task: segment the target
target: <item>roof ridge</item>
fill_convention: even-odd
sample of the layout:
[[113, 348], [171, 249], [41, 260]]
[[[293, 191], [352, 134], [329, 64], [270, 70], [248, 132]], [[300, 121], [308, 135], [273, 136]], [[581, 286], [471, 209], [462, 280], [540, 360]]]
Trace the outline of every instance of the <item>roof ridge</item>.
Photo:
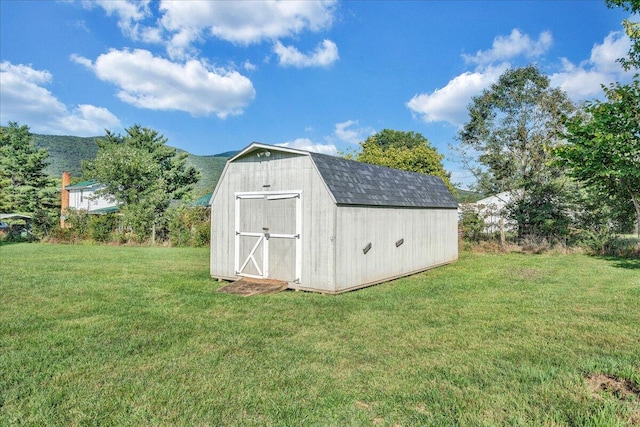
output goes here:
[[373, 168], [380, 168], [390, 170], [400, 174], [409, 174], [421, 176], [433, 177], [442, 180], [442, 178], [436, 175], [432, 174], [426, 174], [421, 172], [411, 171], [400, 169], [395, 168], [388, 166], [379, 165], [371, 163], [359, 161], [358, 160], [348, 159], [343, 157], [335, 156], [323, 153], [314, 152], [308, 151], [312, 158], [314, 156], [324, 156], [346, 162], [353, 162], [360, 165], [367, 165]]
[[450, 209], [457, 208], [458, 204], [441, 177], [386, 167], [311, 151], [271, 145], [254, 142], [242, 150], [234, 157], [227, 161], [232, 162], [255, 149], [271, 150], [309, 157], [332, 195], [337, 204], [387, 207], [426, 208], [439, 208]]

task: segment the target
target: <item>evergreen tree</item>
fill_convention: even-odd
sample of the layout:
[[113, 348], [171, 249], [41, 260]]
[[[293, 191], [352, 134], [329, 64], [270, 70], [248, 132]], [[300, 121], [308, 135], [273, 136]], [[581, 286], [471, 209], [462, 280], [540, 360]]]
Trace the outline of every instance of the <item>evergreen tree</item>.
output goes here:
[[8, 127], [0, 127], [0, 212], [23, 213], [32, 215], [41, 210], [54, 210], [59, 206], [56, 184], [43, 172], [47, 165], [48, 152], [44, 149], [37, 149], [33, 142], [29, 127], [25, 125], [21, 126], [15, 122], [9, 122]]

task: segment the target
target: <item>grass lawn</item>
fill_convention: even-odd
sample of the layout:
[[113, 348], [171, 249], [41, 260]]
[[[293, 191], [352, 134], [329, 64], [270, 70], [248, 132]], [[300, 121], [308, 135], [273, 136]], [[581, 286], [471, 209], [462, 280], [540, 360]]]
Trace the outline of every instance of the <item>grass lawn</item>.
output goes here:
[[[640, 425], [640, 260], [602, 259], [582, 255], [462, 254], [458, 263], [392, 282], [337, 296], [290, 292], [245, 298], [215, 292], [222, 285], [208, 277], [208, 249], [13, 244], [0, 246], [0, 425], [334, 425], [338, 426], [397, 425]], [[599, 373], [626, 385], [627, 389], [599, 388], [587, 378]]]

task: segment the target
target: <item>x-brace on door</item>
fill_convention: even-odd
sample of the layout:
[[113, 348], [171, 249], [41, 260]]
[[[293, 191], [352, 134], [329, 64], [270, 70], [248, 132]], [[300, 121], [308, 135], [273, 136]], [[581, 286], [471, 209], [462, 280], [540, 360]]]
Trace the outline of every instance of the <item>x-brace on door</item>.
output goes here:
[[235, 193], [235, 275], [256, 278], [268, 278], [299, 283], [301, 274], [301, 234], [302, 218], [301, 201], [302, 191], [241, 192]]

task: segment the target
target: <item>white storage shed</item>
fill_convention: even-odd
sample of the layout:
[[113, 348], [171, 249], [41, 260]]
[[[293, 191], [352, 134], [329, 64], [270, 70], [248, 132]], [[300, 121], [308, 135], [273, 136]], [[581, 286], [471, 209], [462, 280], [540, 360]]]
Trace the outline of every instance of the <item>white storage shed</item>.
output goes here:
[[390, 280], [456, 261], [458, 256], [457, 225], [457, 202], [440, 178], [367, 164], [327, 155], [254, 142], [228, 161], [212, 196], [211, 259], [210, 276], [227, 280], [249, 277], [288, 281], [289, 288], [327, 293], [338, 293]]

